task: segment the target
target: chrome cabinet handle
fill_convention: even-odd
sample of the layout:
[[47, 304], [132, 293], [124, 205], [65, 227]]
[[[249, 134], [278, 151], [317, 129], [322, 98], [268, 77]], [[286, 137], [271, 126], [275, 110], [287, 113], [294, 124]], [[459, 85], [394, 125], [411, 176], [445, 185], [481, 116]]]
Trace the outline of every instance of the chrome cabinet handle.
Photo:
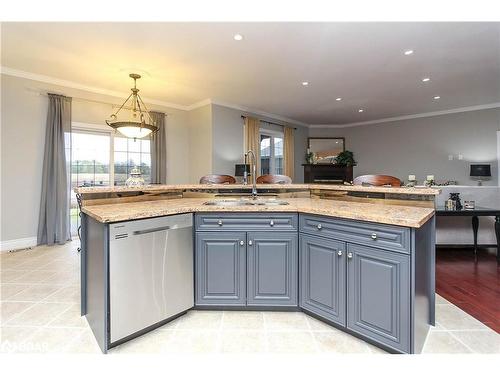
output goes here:
[[343, 254], [341, 250], [338, 250], [337, 254], [338, 256], [342, 256], [342, 254]]
[[242, 239], [240, 242], [241, 247], [242, 246], [244, 245], [244, 241]]
[[251, 245], [253, 244], [252, 240], [249, 240], [248, 245], [252, 246]]
[[350, 251], [347, 255], [348, 258], [351, 259], [353, 258], [353, 255]]
[[317, 229], [320, 230], [322, 229], [322, 225], [321, 224], [317, 224]]
[[274, 222], [272, 219], [270, 222], [270, 226], [274, 226]]
[[218, 221], [218, 225], [221, 226], [222, 226], [223, 223], [222, 220], [219, 219]]
[[377, 234], [376, 233], [372, 233], [371, 236], [372, 239], [375, 240], [377, 239]]

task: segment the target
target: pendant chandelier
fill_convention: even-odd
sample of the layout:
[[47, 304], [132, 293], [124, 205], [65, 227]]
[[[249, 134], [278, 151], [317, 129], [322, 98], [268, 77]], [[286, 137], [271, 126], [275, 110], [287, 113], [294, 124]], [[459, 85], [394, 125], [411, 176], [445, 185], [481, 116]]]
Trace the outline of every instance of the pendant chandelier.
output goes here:
[[[152, 133], [156, 132], [158, 128], [152, 119], [142, 99], [138, 93], [139, 91], [136, 86], [136, 81], [142, 77], [138, 74], [133, 73], [128, 75], [134, 80], [134, 87], [130, 89], [132, 92], [125, 101], [114, 114], [111, 115], [109, 120], [106, 120], [107, 125], [118, 131], [129, 138], [142, 138], [147, 136]], [[128, 116], [122, 116], [126, 110], [129, 110]], [[123, 108], [124, 110], [120, 116], [119, 114]]]

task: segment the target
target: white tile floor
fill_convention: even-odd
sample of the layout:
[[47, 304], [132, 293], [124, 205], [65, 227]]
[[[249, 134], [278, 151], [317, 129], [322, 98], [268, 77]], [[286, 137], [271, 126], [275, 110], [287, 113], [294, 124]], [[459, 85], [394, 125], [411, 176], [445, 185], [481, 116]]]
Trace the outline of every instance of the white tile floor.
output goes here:
[[[64, 246], [44, 247], [12, 253], [4, 253], [0, 255], [1, 276], [1, 311], [0, 352], [29, 352], [100, 353], [99, 349], [85, 319], [79, 316], [79, 256], [76, 249], [79, 244], [75, 241]], [[182, 317], [154, 331], [111, 350], [110, 354], [167, 352], [174, 353], [283, 353], [385, 353], [379, 349], [330, 326], [299, 312], [267, 312], [191, 311]], [[447, 301], [437, 296], [437, 326], [430, 331], [423, 353], [500, 353], [500, 336], [489, 328]]]

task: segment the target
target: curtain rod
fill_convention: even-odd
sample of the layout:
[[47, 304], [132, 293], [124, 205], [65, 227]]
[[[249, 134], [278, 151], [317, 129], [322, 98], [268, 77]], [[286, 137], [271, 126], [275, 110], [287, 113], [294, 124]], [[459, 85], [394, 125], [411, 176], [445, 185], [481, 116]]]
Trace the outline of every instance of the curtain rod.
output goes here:
[[[295, 130], [297, 130], [297, 128], [296, 127], [292, 127], [281, 124], [259, 119], [259, 121], [274, 125], [282, 126], [285, 127], [289, 127]], [[241, 118], [245, 119], [246, 118], [249, 116], [241, 115]]]

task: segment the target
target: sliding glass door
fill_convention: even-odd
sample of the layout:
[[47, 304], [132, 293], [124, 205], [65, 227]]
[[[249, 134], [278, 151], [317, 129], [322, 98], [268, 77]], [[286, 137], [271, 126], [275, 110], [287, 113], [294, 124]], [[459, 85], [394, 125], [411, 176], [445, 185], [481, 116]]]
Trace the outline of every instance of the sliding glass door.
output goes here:
[[103, 133], [79, 130], [73, 130], [71, 136], [71, 184], [70, 207], [71, 229], [72, 235], [76, 235], [78, 226], [80, 225], [79, 212], [74, 188], [85, 186], [109, 186], [111, 181], [110, 170], [111, 140], [110, 133]]
[[114, 186], [124, 185], [132, 168], [136, 167], [140, 169], [146, 184], [151, 183], [151, 164], [150, 139], [131, 139], [120, 136], [110, 131], [104, 131], [96, 130], [97, 126], [89, 126], [89, 128], [79, 127], [73, 127], [71, 135], [71, 147], [67, 149], [67, 154], [71, 156], [71, 196], [70, 206], [71, 228], [72, 235], [77, 235], [77, 229], [80, 224], [78, 205], [73, 189], [77, 187]]

